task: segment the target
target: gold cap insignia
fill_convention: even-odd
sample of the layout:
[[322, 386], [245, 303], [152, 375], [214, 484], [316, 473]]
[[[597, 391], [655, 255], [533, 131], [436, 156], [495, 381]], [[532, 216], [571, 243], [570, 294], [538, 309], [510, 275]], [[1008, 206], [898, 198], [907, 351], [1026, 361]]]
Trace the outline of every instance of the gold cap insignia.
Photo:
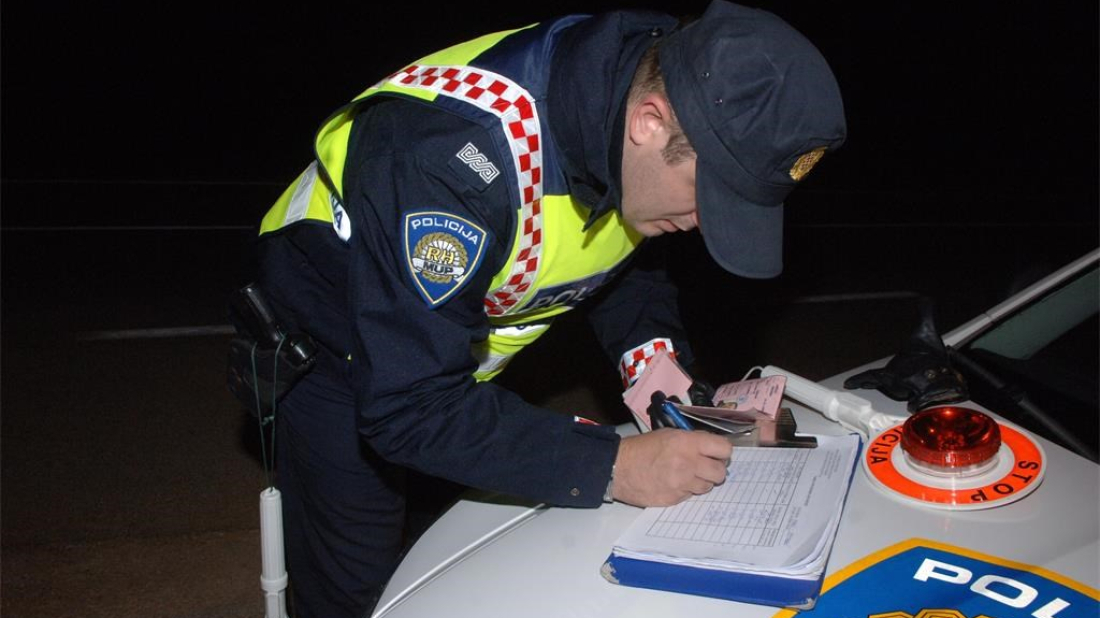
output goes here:
[[823, 156], [827, 147], [820, 147], [803, 154], [796, 160], [789, 172], [790, 177], [795, 181], [799, 181], [807, 174], [811, 171], [814, 166]]

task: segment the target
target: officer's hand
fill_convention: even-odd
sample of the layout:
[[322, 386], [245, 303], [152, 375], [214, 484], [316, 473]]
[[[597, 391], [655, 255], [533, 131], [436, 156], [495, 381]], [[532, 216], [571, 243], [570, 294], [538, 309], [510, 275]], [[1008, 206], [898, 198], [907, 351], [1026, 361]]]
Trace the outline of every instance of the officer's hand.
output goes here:
[[617, 500], [638, 506], [666, 506], [676, 504], [693, 495], [703, 494], [724, 481], [727, 465], [733, 448], [725, 438], [708, 432], [673, 429], [660, 429], [644, 434], [625, 438], [621, 441], [615, 464], [615, 474], [612, 489], [613, 497]]

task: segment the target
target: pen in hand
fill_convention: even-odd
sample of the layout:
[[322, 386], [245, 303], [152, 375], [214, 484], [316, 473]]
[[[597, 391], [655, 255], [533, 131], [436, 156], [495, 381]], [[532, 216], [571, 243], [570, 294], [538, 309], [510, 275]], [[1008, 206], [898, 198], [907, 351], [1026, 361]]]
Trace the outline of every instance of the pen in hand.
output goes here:
[[668, 399], [662, 391], [655, 391], [651, 396], [651, 404], [649, 407], [649, 411], [652, 428], [655, 429], [667, 427], [676, 428], [690, 431], [694, 429], [679, 411], [674, 402]]
[[674, 403], [667, 400], [662, 404], [662, 408], [665, 415], [673, 424], [677, 428], [691, 431], [693, 428], [682, 415]]

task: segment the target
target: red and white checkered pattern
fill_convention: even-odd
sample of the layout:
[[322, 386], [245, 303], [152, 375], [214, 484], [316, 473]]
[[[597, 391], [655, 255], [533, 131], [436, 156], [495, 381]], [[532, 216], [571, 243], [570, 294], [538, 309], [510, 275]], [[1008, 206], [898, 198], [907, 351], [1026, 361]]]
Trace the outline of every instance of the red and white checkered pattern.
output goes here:
[[486, 313], [491, 316], [506, 315], [521, 302], [535, 279], [540, 262], [542, 242], [542, 159], [540, 126], [534, 101], [527, 91], [512, 81], [498, 74], [466, 66], [422, 66], [412, 65], [396, 73], [385, 81], [401, 87], [423, 89], [469, 103], [484, 111], [494, 114], [500, 119], [509, 143], [518, 178], [522, 232], [517, 257], [504, 284], [488, 293], [484, 301]]
[[675, 357], [675, 352], [672, 340], [665, 338], [656, 338], [628, 351], [621, 357], [619, 369], [623, 380], [624, 389], [634, 384], [659, 350], [666, 350]]

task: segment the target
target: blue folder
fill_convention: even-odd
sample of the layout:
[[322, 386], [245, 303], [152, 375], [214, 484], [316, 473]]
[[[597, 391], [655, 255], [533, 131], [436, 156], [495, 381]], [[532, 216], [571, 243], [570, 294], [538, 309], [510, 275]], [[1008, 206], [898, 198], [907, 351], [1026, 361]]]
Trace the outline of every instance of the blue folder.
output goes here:
[[824, 570], [814, 579], [796, 579], [788, 577], [744, 572], [732, 572], [628, 558], [612, 554], [602, 567], [602, 574], [610, 581], [621, 585], [682, 593], [771, 606], [805, 609], [812, 608], [820, 592], [824, 575]]
[[[820, 594], [827, 565], [827, 559], [812, 577], [796, 577], [780, 574], [741, 571], [733, 572], [688, 565], [645, 560], [621, 556], [612, 552], [601, 568], [601, 573], [608, 581], [620, 585], [681, 593], [762, 605], [811, 610]], [[856, 447], [856, 453], [846, 486], [849, 490], [860, 460], [862, 441]], [[847, 499], [846, 494], [841, 503], [842, 510]], [[831, 552], [831, 545], [823, 551]]]

